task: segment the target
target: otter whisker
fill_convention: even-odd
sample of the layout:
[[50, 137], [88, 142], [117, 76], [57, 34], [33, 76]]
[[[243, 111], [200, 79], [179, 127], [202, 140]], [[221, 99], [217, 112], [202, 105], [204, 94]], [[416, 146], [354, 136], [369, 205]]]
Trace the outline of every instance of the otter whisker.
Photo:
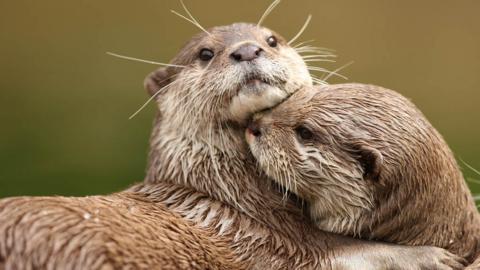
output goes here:
[[335, 60], [327, 59], [311, 58], [313, 59], [305, 59], [304, 62], [336, 62]]
[[470, 165], [461, 158], [460, 159], [460, 160], [466, 167], [474, 172], [479, 175], [480, 175], [480, 171], [476, 169], [472, 166]]
[[479, 180], [472, 178], [466, 178], [466, 181], [472, 183], [476, 184], [480, 184], [480, 180]]
[[186, 6], [183, 1], [184, 0], [180, 0], [180, 2], [184, 10], [190, 18], [188, 18], [174, 10], [171, 10], [171, 12], [180, 17], [193, 24], [201, 30], [210, 36], [212, 36], [210, 32], [209, 32], [195, 19]]
[[110, 52], [106, 52], [108, 55], [128, 60], [140, 62], [157, 65], [161, 66], [174, 67], [184, 68], [185, 67], [184, 65], [180, 65], [170, 64], [158, 62], [131, 57], [114, 53]]
[[[175, 83], [177, 81], [174, 81], [170, 83], [161, 88], [145, 102], [142, 106], [129, 117], [129, 121], [130, 120], [136, 116], [139, 113], [154, 99], [165, 89], [169, 87]], [[173, 75], [168, 78], [163, 80], [162, 82], [168, 80], [172, 78], [177, 75]]]
[[333, 53], [333, 52], [337, 51], [335, 50], [330, 48], [314, 46], [310, 45], [306, 45], [302, 46], [296, 47], [295, 46], [296, 50], [307, 49], [315, 49], [324, 51]]
[[181, 14], [174, 10], [171, 10], [172, 13], [176, 15], [193, 24], [199, 28], [201, 30], [210, 36], [212, 36], [211, 33], [210, 33], [202, 27], [202, 26]]
[[[326, 81], [333, 75], [341, 75], [339, 74], [338, 73], [339, 71], [349, 66], [355, 62], [352, 61], [334, 70], [328, 74], [325, 75], [322, 79], [322, 80]], [[342, 75], [339, 77], [345, 78], [343, 79], [347, 80], [349, 79], [345, 76]]]
[[311, 20], [312, 16], [313, 15], [309, 14], [304, 24], [300, 30], [287, 44], [290, 45], [292, 43], [301, 36], [301, 34], [305, 31], [309, 24]]
[[310, 46], [304, 46], [296, 48], [293, 49], [299, 53], [310, 52], [318, 53], [324, 55], [326, 55], [337, 56], [333, 53], [336, 51], [327, 48]]
[[324, 85], [328, 85], [328, 83], [313, 75], [311, 75], [312, 79], [312, 80], [315, 84]]
[[[336, 56], [336, 55], [329, 52], [319, 50], [315, 50], [311, 49], [312, 50], [303, 49], [305, 50], [297, 50], [297, 54], [298, 53], [303, 57], [312, 55], [316, 55], [327, 58], [335, 58]], [[311, 54], [306, 54], [309, 53]], [[306, 55], [301, 55], [304, 54]]]
[[310, 58], [321, 57], [327, 58], [331, 55], [327, 54], [310, 54], [308, 55], [301, 55], [302, 59], [308, 59]]
[[261, 17], [257, 24], [257, 26], [261, 26], [266, 17], [270, 14], [273, 9], [282, 1], [280, 0], [276, 0], [270, 4]]
[[291, 47], [295, 49], [296, 48], [298, 48], [305, 44], [310, 43], [315, 41], [316, 40], [312, 39], [310, 40], [309, 40], [297, 43], [296, 45], [292, 45]]
[[[349, 79], [345, 76], [337, 73], [335, 71], [331, 71], [324, 68], [317, 67], [307, 66], [308, 69], [312, 71], [317, 71], [321, 72], [326, 73], [329, 75], [328, 77], [330, 77], [332, 75], [334, 75], [338, 77], [342, 78], [346, 80], [348, 80]], [[321, 79], [324, 80], [324, 78]]]

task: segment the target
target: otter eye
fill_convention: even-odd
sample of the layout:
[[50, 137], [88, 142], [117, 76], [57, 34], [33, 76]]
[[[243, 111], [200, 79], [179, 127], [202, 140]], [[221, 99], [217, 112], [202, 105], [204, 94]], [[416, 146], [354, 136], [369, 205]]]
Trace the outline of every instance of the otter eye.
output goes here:
[[201, 50], [199, 54], [199, 58], [203, 61], [207, 61], [211, 60], [214, 56], [214, 52], [212, 50], [204, 48], [204, 49]]
[[303, 126], [300, 126], [296, 128], [295, 131], [300, 138], [304, 140], [308, 140], [312, 139], [314, 135], [311, 130]]
[[274, 36], [270, 36], [267, 40], [268, 45], [271, 47], [277, 47], [278, 42], [276, 38]]

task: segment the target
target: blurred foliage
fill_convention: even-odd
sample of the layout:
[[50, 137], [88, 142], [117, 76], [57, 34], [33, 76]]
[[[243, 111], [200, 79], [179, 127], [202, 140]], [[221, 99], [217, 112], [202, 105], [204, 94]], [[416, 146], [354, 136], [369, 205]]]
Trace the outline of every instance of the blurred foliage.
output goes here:
[[[127, 119], [148, 97], [142, 86], [143, 77], [155, 66], [116, 59], [106, 55], [107, 50], [137, 57], [160, 61], [169, 61], [188, 38], [199, 30], [172, 14], [169, 9], [182, 10], [178, 0], [116, 1], [112, 0], [96, 1], [90, 0], [68, 1], [0, 0], [0, 113], [0, 197], [18, 195], [82, 195], [114, 192], [143, 179], [150, 130], [154, 112], [154, 104], [131, 121]], [[288, 38], [294, 36], [310, 12], [313, 16], [312, 23], [301, 39], [306, 40], [315, 39], [314, 45], [336, 49], [340, 56], [337, 63], [323, 65], [331, 70], [351, 61], [356, 62], [341, 72], [352, 81], [377, 84], [399, 91], [414, 101], [444, 136], [457, 156], [475, 168], [480, 168], [480, 105], [480, 2], [475, 0], [416, 1], [350, 0], [284, 0], [271, 14], [265, 24]], [[256, 22], [271, 1], [206, 0], [200, 1], [186, 0], [191, 11], [205, 27], [240, 21]], [[480, 177], [460, 162], [466, 177], [476, 179]], [[472, 189], [480, 193], [480, 184], [471, 183]]]

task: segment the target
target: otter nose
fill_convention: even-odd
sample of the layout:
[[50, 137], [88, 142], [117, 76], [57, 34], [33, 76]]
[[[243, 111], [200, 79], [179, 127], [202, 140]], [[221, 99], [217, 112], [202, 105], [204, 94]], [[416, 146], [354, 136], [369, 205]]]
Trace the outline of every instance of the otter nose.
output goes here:
[[256, 137], [262, 136], [261, 135], [261, 131], [259, 123], [256, 121], [250, 122], [247, 128], [248, 132], [252, 135]]
[[241, 46], [231, 54], [231, 57], [235, 60], [239, 62], [244, 61], [251, 61], [259, 57], [263, 49], [255, 45], [251, 44], [245, 44]]

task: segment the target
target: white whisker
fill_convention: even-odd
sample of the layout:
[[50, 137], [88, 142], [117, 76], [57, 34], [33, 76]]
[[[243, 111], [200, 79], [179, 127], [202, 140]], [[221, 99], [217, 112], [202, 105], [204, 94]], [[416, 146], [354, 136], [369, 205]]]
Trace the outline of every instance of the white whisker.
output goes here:
[[257, 24], [257, 26], [261, 26], [266, 17], [270, 14], [273, 9], [279, 4], [281, 0], [275, 0], [275, 1], [271, 3], [267, 9], [265, 11], [261, 17]]
[[[129, 121], [130, 120], [133, 118], [145, 108], [153, 99], [159, 95], [162, 91], [163, 90], [175, 83], [177, 81], [174, 81], [161, 88], [145, 102], [142, 106], [129, 117]], [[177, 75], [174, 75], [164, 80], [163, 81], [167, 80]]]
[[470, 183], [479, 184], [480, 184], [480, 180], [479, 180], [472, 178], [466, 178], [466, 181]]
[[336, 62], [335, 60], [327, 59], [311, 58], [313, 59], [304, 59], [304, 62]]
[[312, 16], [313, 15], [309, 14], [304, 24], [300, 30], [288, 43], [289, 46], [292, 43], [301, 36], [301, 34], [305, 31], [309, 24], [312, 17]]
[[301, 42], [297, 43], [299, 44], [293, 45], [292, 44], [292, 48], [296, 48], [301, 47], [301, 46], [306, 44], [309, 43], [316, 41], [313, 39], [305, 41]]
[[355, 62], [352, 61], [336, 69], [328, 74], [322, 78], [323, 81], [327, 81], [332, 75], [335, 75], [344, 78], [346, 80], [348, 80], [349, 79], [345, 76], [338, 74], [339, 71], [349, 66]]
[[119, 58], [120, 58], [133, 61], [141, 62], [155, 65], [171, 67], [178, 67], [183, 68], [186, 66], [180, 65], [170, 64], [158, 62], [131, 57], [118, 54], [110, 52], [106, 52], [106, 54]]
[[[318, 67], [307, 66], [308, 69], [312, 71], [317, 71], [329, 74], [324, 77], [332, 77], [330, 76], [334, 75], [343, 79], [348, 80], [348, 78], [346, 76], [339, 74], [334, 71], [331, 71], [327, 69]], [[325, 80], [325, 78], [322, 78], [322, 80]]]
[[319, 57], [330, 58], [332, 57], [330, 55], [318, 54], [315, 54], [311, 55], [301, 55], [302, 59], [307, 59]]
[[460, 157], [460, 161], [463, 163], [464, 163], [465, 166], [477, 174], [480, 175], [480, 171], [479, 171], [472, 166], [470, 165], [461, 158]]
[[180, 17], [193, 24], [201, 30], [210, 36], [212, 36], [210, 32], [209, 32], [195, 19], [186, 6], [183, 1], [184, 0], [180, 0], [180, 2], [184, 10], [187, 14], [190, 17], [188, 18], [174, 10], [171, 10], [171, 12]]
[[308, 45], [304, 45], [306, 46], [297, 47], [293, 48], [298, 52], [317, 52], [325, 54], [329, 54], [334, 55], [335, 50], [327, 48], [321, 47], [312, 46]]
[[295, 49], [299, 54], [304, 53], [315, 53], [320, 55], [324, 57], [336, 57], [336, 55], [330, 52], [321, 50], [313, 49], [300, 49], [302, 50]]
[[317, 84], [322, 85], [328, 85], [328, 83], [320, 79], [319, 78], [312, 75], [312, 81]]

